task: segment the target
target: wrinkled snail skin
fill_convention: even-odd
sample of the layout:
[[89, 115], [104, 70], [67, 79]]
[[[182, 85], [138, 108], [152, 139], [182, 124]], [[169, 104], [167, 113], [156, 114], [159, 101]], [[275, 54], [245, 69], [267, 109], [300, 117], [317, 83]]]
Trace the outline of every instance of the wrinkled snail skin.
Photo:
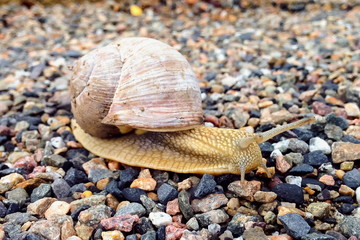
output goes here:
[[286, 131], [315, 121], [315, 118], [305, 118], [298, 121], [275, 128], [263, 133], [251, 134], [241, 130], [210, 127], [203, 126], [188, 130], [175, 132], [151, 132], [141, 135], [130, 134], [125, 136], [114, 138], [106, 139], [94, 137], [83, 131], [77, 124], [75, 120], [72, 120], [72, 127], [75, 138], [87, 149], [93, 153], [101, 157], [121, 162], [128, 165], [176, 172], [181, 173], [207, 173], [216, 175], [228, 173], [237, 174], [241, 174], [241, 180], [244, 181], [244, 175], [249, 172], [259, 167], [263, 167], [267, 170], [265, 165], [262, 160], [261, 151], [258, 144], [268, 140], [276, 135]]
[[[202, 104], [198, 81], [187, 60], [175, 49], [157, 40], [146, 38], [124, 38], [101, 48], [92, 51], [78, 60], [73, 69], [74, 74], [70, 81], [70, 88], [72, 110], [75, 119], [71, 121], [74, 136], [87, 150], [101, 157], [121, 162], [128, 165], [184, 173], [208, 173], [217, 175], [227, 173], [240, 174], [243, 182], [245, 173], [262, 166], [267, 170], [258, 144], [265, 141], [282, 132], [312, 122], [314, 118], [305, 118], [296, 122], [281, 126], [263, 133], [252, 134], [239, 130], [208, 127], [202, 126], [203, 121]], [[150, 131], [142, 135], [133, 134], [134, 129], [136, 134]], [[129, 134], [119, 136], [124, 133]]]

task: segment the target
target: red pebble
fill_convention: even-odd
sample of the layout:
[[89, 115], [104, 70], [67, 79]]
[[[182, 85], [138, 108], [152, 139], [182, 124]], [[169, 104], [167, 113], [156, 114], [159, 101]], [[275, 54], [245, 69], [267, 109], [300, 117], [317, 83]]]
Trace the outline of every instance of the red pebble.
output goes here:
[[175, 214], [180, 213], [179, 203], [178, 202], [178, 198], [177, 198], [173, 200], [168, 202], [166, 208], [166, 213], [170, 214], [171, 215], [177, 215]]
[[106, 219], [101, 220], [100, 224], [106, 229], [109, 230], [117, 230], [126, 232], [130, 232], [132, 230], [134, 222], [139, 222], [139, 218], [137, 215], [133, 215], [127, 214], [128, 215], [117, 216]]
[[328, 114], [332, 113], [332, 111], [331, 107], [322, 102], [317, 102], [317, 101], [312, 104], [312, 108], [314, 112], [314, 113], [319, 114], [319, 115], [324, 116]]
[[166, 240], [173, 240], [180, 239], [182, 236], [185, 230], [185, 225], [183, 224], [180, 225], [179, 223], [172, 223], [167, 225], [165, 230], [166, 232]]
[[32, 172], [35, 167], [37, 167], [37, 163], [32, 156], [27, 156], [23, 157], [18, 160], [13, 164], [13, 168], [22, 168], [28, 173]]

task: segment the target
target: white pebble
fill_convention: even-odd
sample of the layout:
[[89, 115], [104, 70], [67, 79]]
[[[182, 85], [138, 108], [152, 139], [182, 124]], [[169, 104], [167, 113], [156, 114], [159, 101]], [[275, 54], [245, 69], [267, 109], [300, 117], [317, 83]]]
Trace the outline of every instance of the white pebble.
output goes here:
[[290, 141], [291, 140], [287, 139], [282, 141], [281, 141], [277, 143], [272, 144], [274, 148], [281, 151], [282, 152], [286, 152], [288, 148]]
[[60, 137], [53, 137], [55, 138], [51, 138], [50, 143], [51, 141], [52, 146], [58, 149], [58, 148], [62, 148], [65, 147], [65, 144], [62, 138]]
[[280, 150], [276, 149], [270, 154], [270, 156], [272, 159], [276, 159], [278, 156], [282, 156], [282, 154]]
[[359, 205], [360, 203], [360, 187], [358, 187], [355, 192], [356, 194], [356, 199]]
[[309, 148], [310, 152], [317, 151], [315, 150], [320, 150], [325, 154], [330, 154], [331, 152], [331, 148], [327, 142], [319, 137], [313, 137], [315, 138], [311, 138], [310, 141]]
[[298, 186], [301, 187], [302, 178], [303, 177], [290, 175], [285, 178], [286, 183], [293, 184]]
[[152, 223], [157, 227], [169, 224], [172, 222], [172, 219], [170, 215], [166, 213], [162, 212], [152, 212], [149, 214], [149, 218]]

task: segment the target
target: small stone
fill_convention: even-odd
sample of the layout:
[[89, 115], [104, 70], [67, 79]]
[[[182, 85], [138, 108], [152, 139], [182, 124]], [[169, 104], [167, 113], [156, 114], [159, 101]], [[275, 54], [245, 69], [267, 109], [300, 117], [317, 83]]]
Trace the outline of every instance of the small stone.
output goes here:
[[67, 159], [61, 156], [56, 154], [53, 154], [47, 157], [44, 157], [43, 162], [44, 165], [48, 166], [59, 167], [57, 168], [63, 167], [63, 166], [67, 161]]
[[106, 219], [111, 217], [112, 211], [110, 207], [100, 204], [102, 205], [99, 205], [93, 206], [85, 210], [81, 211], [78, 217], [78, 219], [79, 223], [84, 224], [88, 226], [96, 226], [102, 221], [100, 220]]
[[286, 160], [284, 157], [284, 156], [281, 155], [276, 157], [276, 169], [282, 173], [284, 173], [288, 171], [288, 170], [292, 168], [291, 167], [292, 165], [288, 162]]
[[340, 230], [346, 237], [355, 236], [358, 238], [360, 238], [360, 218], [359, 218], [352, 216], [346, 216], [339, 222]]
[[352, 103], [348, 103], [344, 104], [344, 107], [346, 112], [349, 117], [360, 118], [360, 110], [358, 104], [356, 103], [350, 102]]
[[316, 202], [308, 205], [307, 210], [309, 212], [313, 214], [315, 218], [316, 217], [322, 219], [328, 217], [330, 212], [330, 207], [332, 206], [328, 203], [324, 202]]
[[349, 196], [353, 197], [355, 195], [355, 191], [351, 188], [346, 185], [344, 185], [342, 184], [339, 189], [338, 192], [342, 195]]
[[339, 127], [332, 124], [326, 124], [325, 129], [324, 127], [324, 132], [327, 136], [329, 139], [333, 139], [339, 141], [343, 136], [343, 130]]
[[[315, 170], [314, 169], [311, 165], [307, 164], [302, 164], [300, 165], [299, 165], [293, 168], [289, 171], [290, 174], [303, 176], [304, 175], [310, 173], [311, 173]], [[326, 157], [325, 154], [324, 156]]]
[[284, 227], [287, 233], [291, 236], [295, 238], [299, 238], [307, 234], [310, 230], [311, 229], [307, 222], [298, 214], [296, 213], [289, 213], [282, 216], [279, 216], [278, 219], [280, 220]]
[[241, 236], [243, 233], [245, 229], [245, 224], [248, 220], [249, 222], [249, 217], [240, 213], [236, 213], [232, 219], [228, 224], [227, 229], [228, 230], [236, 237]]
[[125, 188], [122, 190], [122, 194], [125, 199], [132, 202], [136, 202], [140, 203], [140, 196], [142, 195], [146, 195], [146, 192], [144, 190], [137, 188]]
[[150, 173], [149, 169], [145, 169], [141, 171], [138, 178], [134, 180], [130, 186], [130, 188], [139, 188], [146, 191], [151, 191], [155, 189], [157, 183], [155, 179], [153, 179]]
[[168, 202], [166, 208], [166, 213], [170, 214], [171, 215], [177, 215], [175, 214], [180, 213], [179, 202], [178, 203], [178, 198], [177, 198], [173, 200]]
[[140, 173], [136, 170], [132, 168], [128, 168], [124, 170], [122, 170], [120, 171], [120, 175], [119, 177], [120, 181], [119, 188], [121, 189], [130, 186], [130, 183], [134, 181], [139, 174]]
[[308, 164], [314, 167], [318, 167], [323, 164], [329, 162], [329, 160], [325, 154], [320, 150], [315, 150], [317, 151], [313, 151], [304, 155], [304, 163], [307, 164]]
[[63, 137], [58, 136], [60, 137], [55, 137], [50, 139], [51, 145], [55, 148], [57, 149], [66, 147], [66, 146], [62, 138]]
[[118, 172], [114, 172], [110, 170], [106, 169], [98, 168], [93, 168], [89, 170], [88, 178], [91, 182], [96, 183], [100, 180], [106, 178], [114, 178], [114, 179], [118, 178], [119, 174]]
[[[145, 195], [141, 195], [140, 198], [140, 200], [143, 206], [146, 208], [147, 212], [150, 212], [155, 208], [156, 204], [152, 199]], [[175, 199], [171, 201], [169, 202], [175, 201]]]
[[115, 215], [116, 216], [120, 216], [129, 214], [132, 215], [137, 215], [140, 217], [146, 214], [146, 210], [141, 204], [134, 202], [121, 207], [121, 208], [118, 209]]
[[213, 176], [209, 174], [204, 174], [195, 190], [194, 195], [195, 198], [201, 198], [211, 193], [214, 193], [215, 191], [216, 183]]
[[264, 232], [262, 228], [258, 227], [253, 227], [255, 228], [250, 228], [245, 230], [243, 234], [243, 236], [244, 240], [268, 240], [268, 239]]
[[12, 163], [14, 163], [21, 158], [31, 155], [27, 152], [13, 152], [11, 153], [10, 153], [8, 157], [7, 162]]
[[185, 190], [181, 190], [178, 197], [179, 203], [179, 207], [182, 213], [187, 220], [193, 217], [194, 216], [194, 212], [190, 204], [190, 194]]
[[26, 202], [29, 196], [25, 189], [21, 188], [16, 188], [12, 190], [5, 193], [6, 198], [12, 203], [16, 203], [20, 205], [21, 206]]
[[51, 217], [57, 215], [65, 215], [69, 212], [70, 208], [70, 204], [66, 202], [62, 201], [54, 201], [45, 212], [45, 214], [44, 212], [45, 218], [49, 219]]
[[304, 197], [303, 192], [301, 187], [291, 184], [286, 183], [282, 183], [273, 187], [272, 190], [274, 192], [277, 194], [277, 198], [281, 201], [290, 202], [300, 204], [302, 204], [304, 200]]
[[316, 233], [311, 233], [301, 237], [301, 240], [338, 240], [338, 239], [332, 236], [326, 234]]
[[88, 179], [85, 173], [82, 171], [72, 167], [67, 171], [65, 177], [64, 175], [64, 180], [71, 186], [73, 186], [80, 183], [84, 183], [88, 181]]
[[154, 240], [158, 239], [156, 237], [156, 232], [154, 231], [149, 231], [147, 232], [141, 236], [140, 240]]
[[185, 226], [186, 225], [175, 222], [177, 223], [172, 223], [167, 225], [165, 229], [166, 233], [166, 238], [169, 239], [180, 239], [183, 234], [185, 230]]
[[360, 126], [349, 126], [347, 130], [346, 129], [346, 134], [347, 134], [357, 139], [360, 139]]
[[355, 192], [356, 196], [357, 203], [360, 204], [360, 187], [358, 187]]
[[346, 175], [343, 176], [343, 180], [345, 184], [349, 187], [353, 189], [355, 189], [360, 186], [360, 174], [359, 170], [355, 169], [352, 170], [344, 174]]
[[230, 183], [228, 187], [228, 190], [235, 193], [238, 197], [242, 197], [250, 201], [254, 201], [254, 194], [258, 191], [260, 191], [261, 186], [261, 182], [257, 181], [245, 181], [244, 185], [243, 183], [242, 185], [240, 181], [235, 181], [231, 183]]
[[217, 224], [223, 223], [227, 221], [229, 217], [223, 210], [219, 209], [215, 210], [212, 210], [208, 212], [200, 214], [196, 214], [195, 216], [199, 223], [202, 227], [205, 227], [213, 223], [219, 223]]
[[117, 230], [113, 231], [103, 231], [101, 234], [102, 240], [121, 240], [125, 239], [124, 235], [119, 231]]
[[339, 232], [331, 230], [327, 230], [329, 231], [326, 231], [326, 234], [330, 236], [332, 236], [337, 240], [347, 240], [347, 238], [346, 238]]
[[33, 223], [28, 231], [28, 232], [37, 234], [41, 236], [46, 236], [47, 239], [60, 239], [61, 232], [60, 231], [60, 227], [57, 225], [52, 222], [54, 221], [46, 220], [40, 220]]
[[165, 226], [171, 223], [172, 221], [172, 219], [170, 215], [166, 213], [160, 212], [152, 212], [149, 214], [149, 218], [152, 223], [153, 224], [157, 227], [161, 226]]
[[326, 141], [319, 137], [313, 137], [315, 138], [311, 138], [310, 141], [309, 148], [310, 152], [318, 151], [319, 150], [323, 152], [325, 154], [329, 154], [331, 153], [331, 149], [329, 145]]
[[52, 189], [54, 193], [57, 198], [64, 198], [68, 196], [69, 196], [70, 192], [70, 187], [67, 182], [63, 179], [61, 178], [57, 178], [51, 185]]
[[45, 211], [49, 208], [52, 203], [56, 201], [56, 199], [54, 198], [42, 198], [32, 203], [27, 206], [27, 212], [40, 217], [44, 217], [44, 215]]
[[273, 201], [277, 198], [277, 194], [273, 192], [266, 192], [262, 191], [258, 191], [254, 194], [254, 198], [256, 202], [268, 203]]
[[276, 214], [271, 211], [269, 211], [265, 214], [264, 219], [265, 223], [270, 224], [274, 224], [276, 220]]
[[220, 208], [222, 206], [227, 204], [228, 200], [224, 194], [210, 194], [205, 197], [201, 199], [194, 199], [191, 204], [192, 209], [196, 212], [208, 212], [208, 211]]
[[348, 123], [346, 119], [340, 116], [338, 116], [334, 113], [332, 113], [328, 115], [327, 114], [326, 119], [327, 123], [333, 124], [340, 127], [340, 128], [344, 130], [347, 129], [349, 124]]
[[25, 178], [21, 175], [17, 173], [12, 173], [10, 174], [5, 176], [0, 179], [0, 194], [2, 194], [9, 190], [17, 184], [21, 182], [25, 181]]
[[332, 158], [334, 163], [340, 163], [346, 161], [351, 161], [355, 160], [360, 159], [360, 144], [356, 144], [348, 142], [334, 142], [332, 145], [332, 150], [333, 148], [332, 154]]
[[326, 174], [322, 176], [319, 179], [320, 182], [324, 183], [324, 184], [329, 186], [333, 186], [335, 185], [335, 181], [333, 177], [330, 175]]
[[131, 232], [135, 223], [139, 222], [139, 218], [137, 215], [133, 215], [125, 214], [127, 215], [117, 216], [105, 219], [102, 219], [100, 223], [104, 229], [109, 230], [117, 230], [127, 232]]
[[170, 201], [174, 199], [178, 196], [178, 193], [176, 189], [170, 185], [166, 183], [163, 183], [159, 188], [157, 191], [157, 193], [160, 203], [166, 205], [168, 201]]
[[101, 169], [108, 170], [105, 163], [102, 159], [98, 158], [94, 158], [88, 161], [83, 164], [82, 165], [83, 168], [87, 175], [89, 175], [91, 169]]
[[303, 155], [300, 153], [289, 153], [284, 156], [286, 161], [290, 163], [296, 164], [297, 165], [301, 165], [303, 162]]
[[309, 146], [307, 143], [299, 139], [291, 138], [290, 140], [289, 138], [288, 150], [289, 148], [292, 152], [304, 154], [307, 152], [308, 152]]
[[340, 169], [344, 171], [348, 171], [352, 170], [354, 166], [354, 162], [353, 162], [345, 161], [347, 162], [342, 162], [340, 165]]
[[196, 218], [194, 217], [190, 218], [186, 223], [186, 227], [191, 230], [195, 230], [195, 231], [199, 229], [199, 224]]
[[332, 111], [331, 107], [322, 102], [315, 101], [314, 103], [313, 101], [312, 108], [315, 114], [320, 114], [318, 115], [324, 116], [328, 114], [332, 113]]
[[340, 213], [347, 215], [351, 214], [355, 209], [357, 207], [352, 204], [346, 203], [344, 203], [342, 204], [337, 208]]
[[76, 200], [70, 203], [71, 212], [73, 213], [75, 210], [81, 206], [85, 205], [94, 206], [102, 204], [105, 204], [106, 197], [102, 195], [92, 195], [92, 196], [82, 199]]

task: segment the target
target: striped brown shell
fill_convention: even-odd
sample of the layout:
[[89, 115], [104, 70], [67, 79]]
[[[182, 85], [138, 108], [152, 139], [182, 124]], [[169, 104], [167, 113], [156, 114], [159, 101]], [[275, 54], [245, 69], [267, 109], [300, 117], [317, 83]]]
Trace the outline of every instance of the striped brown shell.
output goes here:
[[82, 129], [93, 136], [102, 137], [110, 137], [119, 134], [117, 126], [127, 126], [132, 128], [153, 131], [176, 131], [184, 129], [189, 129], [202, 124], [202, 115], [200, 91], [197, 79], [186, 59], [177, 51], [166, 44], [156, 40], [147, 38], [124, 38], [101, 48], [92, 51], [81, 58], [74, 67], [74, 73], [70, 83], [70, 91], [72, 98], [72, 111], [77, 122]]

